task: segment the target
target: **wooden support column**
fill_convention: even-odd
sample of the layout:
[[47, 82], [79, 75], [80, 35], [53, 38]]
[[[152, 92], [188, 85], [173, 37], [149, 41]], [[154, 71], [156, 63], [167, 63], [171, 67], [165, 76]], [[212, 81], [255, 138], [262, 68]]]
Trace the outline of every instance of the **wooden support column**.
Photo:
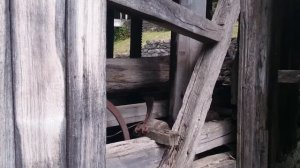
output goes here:
[[1, 150], [0, 159], [0, 167], [5, 168], [15, 168], [15, 160], [14, 131], [13, 108], [13, 102], [12, 79], [11, 49], [10, 30], [10, 21], [9, 4], [9, 0], [1, 0], [0, 3], [0, 152]]
[[[173, 121], [175, 121], [182, 104], [182, 99], [191, 76], [195, 66], [196, 62], [200, 55], [200, 52], [202, 48], [202, 43], [186, 36], [182, 35], [177, 35], [176, 39], [177, 41], [177, 45], [176, 54], [171, 56], [172, 74], [171, 78], [172, 80], [170, 106], [170, 115]], [[180, 0], [180, 4], [192, 10], [200, 16], [205, 17], [206, 13], [206, 0]]]
[[68, 167], [73, 168], [92, 168], [105, 167], [106, 123], [106, 82], [105, 78], [106, 52], [106, 0], [68, 0], [67, 3], [67, 50], [67, 104], [68, 104], [67, 111], [68, 120], [67, 133], [67, 151]]
[[231, 41], [231, 36], [233, 25], [237, 20], [240, 10], [240, 5], [239, 0], [220, 0], [218, 6], [213, 17], [213, 21], [217, 24], [222, 25], [225, 31], [223, 39], [215, 45], [206, 45], [201, 52], [201, 59], [198, 59], [195, 68], [183, 99], [183, 103], [176, 121], [172, 129], [173, 131], [177, 131], [181, 137], [178, 146], [169, 148], [166, 152], [160, 164], [160, 167], [169, 168], [175, 168], [190, 167], [194, 159], [196, 152], [196, 142], [201, 138], [201, 130], [211, 103], [213, 90], [223, 63], [225, 57]]
[[136, 16], [132, 16], [131, 19], [131, 25], [130, 38], [130, 58], [139, 58], [141, 57], [142, 39], [143, 24], [143, 20], [140, 18]]
[[240, 32], [239, 68], [238, 119], [238, 147], [237, 154], [238, 158], [237, 162], [239, 168], [264, 168], [268, 167], [268, 126], [267, 128], [268, 100], [269, 69], [270, 49], [271, 30], [270, 21], [271, 23], [272, 0], [241, 0]]
[[114, 52], [113, 54], [114, 50], [114, 8], [112, 6], [108, 5], [107, 8], [107, 22], [106, 26], [107, 26], [106, 30], [107, 30], [106, 39], [107, 43], [106, 41], [107, 58], [113, 58]]
[[13, 71], [13, 77], [15, 126], [16, 167], [22, 167], [26, 168], [33, 167], [45, 167], [62, 168], [66, 167], [66, 154], [65, 150], [66, 138], [65, 134], [66, 130], [65, 97], [65, 18], [65, 1], [45, 0], [41, 1], [31, 0], [14, 0], [10, 2], [11, 19], [12, 23], [11, 27], [12, 39]]

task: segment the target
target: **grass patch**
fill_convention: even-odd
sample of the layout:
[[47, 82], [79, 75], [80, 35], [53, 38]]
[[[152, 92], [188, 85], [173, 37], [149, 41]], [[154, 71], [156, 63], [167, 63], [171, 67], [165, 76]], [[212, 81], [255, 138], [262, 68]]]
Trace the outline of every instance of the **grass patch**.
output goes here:
[[[171, 32], [170, 31], [166, 31], [164, 32], [144, 32], [143, 35], [142, 41], [142, 45], [145, 45], [146, 43], [146, 41], [161, 40], [170, 40], [171, 36]], [[121, 40], [114, 42], [114, 54], [120, 54], [129, 53], [130, 47], [130, 38], [123, 40]]]

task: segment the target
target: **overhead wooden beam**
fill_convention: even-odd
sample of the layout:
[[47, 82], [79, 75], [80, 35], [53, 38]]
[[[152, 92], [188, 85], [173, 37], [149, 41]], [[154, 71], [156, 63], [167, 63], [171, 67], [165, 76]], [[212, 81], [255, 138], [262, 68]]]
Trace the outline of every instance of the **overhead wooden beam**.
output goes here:
[[[106, 159], [106, 168], [114, 168], [118, 167], [127, 168], [141, 168], [139, 167], [147, 168], [151, 168], [158, 167], [163, 155], [166, 148], [162, 146], [158, 145], [154, 141], [144, 137], [145, 138], [141, 138], [109, 144], [106, 147], [107, 152]], [[208, 145], [214, 148], [225, 144], [227, 143], [219, 144], [215, 142], [224, 138], [224, 136], [229, 134], [234, 133], [233, 129], [229, 130], [228, 128], [232, 128], [230, 120], [223, 120], [225, 121], [212, 122], [208, 122], [204, 124], [203, 131], [201, 134], [202, 139], [197, 142], [197, 147], [200, 148], [205, 149], [205, 146]], [[234, 138], [230, 141], [230, 142], [234, 141]], [[206, 149], [208, 150], [212, 148]]]
[[13, 64], [13, 74], [15, 131], [15, 139], [16, 159], [15, 161], [16, 167], [53, 167], [62, 168], [66, 166], [66, 120], [65, 77], [65, 54], [66, 56], [65, 47], [65, 1], [57, 1], [47, 0], [41, 1], [29, 0], [25, 1], [21, 0], [15, 0], [10, 2], [11, 22], [11, 28]]
[[300, 70], [279, 70], [278, 73], [278, 82], [281, 83], [300, 83]]
[[268, 138], [269, 134], [268, 129], [269, 122], [267, 117], [269, 113], [268, 109], [269, 101], [268, 103], [269, 70], [271, 35], [271, 26], [272, 0], [241, 0], [240, 32], [239, 51], [239, 63], [238, 106], [238, 125], [237, 158], [237, 166], [241, 168], [268, 167]]
[[185, 7], [178, 4], [170, 0], [110, 0], [108, 2], [118, 8], [132, 14], [137, 15], [145, 19], [151, 20], [160, 25], [182, 34], [203, 42], [215, 42], [219, 41], [223, 38], [224, 34], [223, 28], [217, 24], [194, 12]]
[[13, 99], [12, 71], [12, 54], [11, 56], [10, 23], [9, 0], [2, 0], [0, 3], [0, 152], [1, 150], [0, 159], [0, 167], [15, 168], [15, 151], [14, 134]]
[[107, 64], [106, 68], [107, 72], [107, 91], [112, 92], [120, 90], [128, 90], [148, 87], [159, 86], [163, 86], [168, 84], [169, 78], [169, 57], [153, 57], [149, 58], [129, 59], [107, 59]]
[[68, 56], [67, 63], [67, 85], [68, 89], [67, 96], [67, 114], [68, 118], [67, 137], [67, 155], [68, 167], [76, 168], [99, 167], [105, 167], [105, 155], [106, 133], [106, 84], [105, 79], [106, 73], [105, 69], [106, 61], [106, 11], [107, 5], [106, 0], [96, 0], [92, 1], [80, 0], [67, 0], [67, 52]]
[[181, 138], [178, 146], [169, 148], [166, 152], [160, 164], [160, 167], [169, 168], [175, 168], [190, 167], [195, 156], [197, 143], [201, 135], [199, 133], [203, 125], [211, 103], [213, 90], [223, 63], [225, 57], [231, 41], [231, 34], [233, 27], [233, 25], [237, 20], [240, 10], [240, 5], [239, 0], [220, 0], [213, 17], [213, 21], [224, 26], [225, 33], [223, 39], [215, 45], [213, 46], [206, 45], [203, 49], [201, 53], [203, 56], [197, 62], [192, 76], [183, 99], [183, 104], [172, 130], [176, 131], [180, 134]]
[[[182, 104], [182, 99], [191, 76], [195, 65], [197, 60], [201, 54], [200, 54], [202, 47], [202, 43], [198, 41], [183, 35], [178, 35], [173, 39], [170, 40], [176, 40], [176, 44], [177, 48], [170, 48], [175, 50], [176, 54], [171, 55], [171, 72], [170, 81], [171, 85], [170, 106], [170, 114], [171, 115], [173, 123], [176, 119]], [[206, 0], [180, 0], [180, 4], [190, 9], [196, 13], [200, 16], [205, 17], [206, 13]]]

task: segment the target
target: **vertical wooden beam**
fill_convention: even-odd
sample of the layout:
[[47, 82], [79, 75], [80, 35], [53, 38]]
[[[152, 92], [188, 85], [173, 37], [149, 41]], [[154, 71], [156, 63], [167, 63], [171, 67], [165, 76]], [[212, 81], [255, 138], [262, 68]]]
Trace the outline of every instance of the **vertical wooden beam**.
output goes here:
[[0, 159], [0, 167], [13, 168], [15, 167], [15, 158], [14, 135], [14, 130], [13, 109], [12, 74], [11, 54], [11, 50], [10, 43], [11, 43], [10, 36], [10, 21], [9, 4], [9, 0], [1, 0], [0, 3], [0, 152], [1, 150]]
[[108, 5], [107, 8], [107, 25], [106, 23], [107, 27], [106, 29], [107, 31], [106, 38], [107, 44], [106, 42], [107, 55], [106, 53], [107, 58], [113, 58], [114, 52], [113, 54], [114, 50], [114, 8], [112, 6]]
[[270, 48], [271, 30], [270, 22], [271, 23], [272, 0], [241, 0], [240, 34], [239, 67], [239, 77], [238, 110], [238, 168], [255, 168], [259, 167], [263, 168], [268, 167], [268, 129], [267, 125], [268, 117], [268, 92]]
[[[179, 111], [181, 107], [184, 93], [188, 84], [195, 65], [198, 58], [199, 58], [202, 47], [202, 43], [183, 35], [177, 35], [176, 39], [177, 43], [176, 55], [171, 57], [171, 68], [172, 73], [171, 79], [173, 79], [171, 88], [170, 111], [170, 115], [175, 122]], [[180, 0], [180, 4], [192, 10], [201, 16], [205, 17], [206, 13], [206, 0]]]
[[106, 122], [106, 82], [105, 78], [106, 52], [106, 10], [107, 0], [67, 0], [67, 49], [67, 105], [68, 103], [67, 112], [68, 119], [67, 130], [67, 136], [68, 142], [67, 147], [68, 167], [73, 168], [92, 168], [105, 167]]
[[141, 57], [142, 39], [143, 21], [142, 19], [138, 17], [133, 15], [131, 18], [131, 26], [130, 37], [131, 35], [130, 42], [130, 58], [139, 58]]
[[15, 123], [16, 167], [53, 167], [57, 168], [66, 166], [65, 161], [65, 107], [65, 44], [64, 46], [65, 38], [64, 34], [65, 28], [65, 2], [62, 0], [43, 0], [39, 1], [33, 0], [12, 0], [10, 5], [12, 25], [11, 29], [12, 33], [12, 44], [14, 87], [14, 103]]

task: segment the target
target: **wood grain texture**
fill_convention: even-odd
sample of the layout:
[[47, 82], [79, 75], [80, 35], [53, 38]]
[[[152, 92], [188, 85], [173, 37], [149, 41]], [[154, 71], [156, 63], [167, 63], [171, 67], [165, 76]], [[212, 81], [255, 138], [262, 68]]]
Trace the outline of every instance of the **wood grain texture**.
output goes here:
[[219, 153], [221, 154], [217, 154], [205, 157], [197, 160], [193, 162], [192, 168], [236, 168], [236, 162], [233, 158], [229, 153]]
[[65, 108], [65, 64], [64, 27], [65, 5], [63, 1], [54, 1], [46, 0], [40, 1], [30, 0], [26, 1], [20, 0], [15, 0], [10, 4], [12, 25], [11, 29], [12, 33], [12, 43], [14, 87], [15, 132], [16, 156], [16, 167], [65, 167]]
[[11, 46], [10, 47], [11, 42], [10, 37], [10, 21], [9, 4], [9, 0], [1, 0], [0, 3], [0, 152], [1, 150], [0, 159], [0, 167], [13, 168], [15, 167], [15, 157], [14, 134], [14, 129], [13, 108], [13, 100], [12, 81]]
[[178, 131], [181, 137], [179, 142], [179, 146], [168, 149], [164, 155], [159, 167], [168, 168], [175, 168], [190, 167], [195, 155], [195, 149], [197, 140], [200, 138], [200, 134], [199, 130], [201, 130], [211, 103], [213, 90], [223, 63], [227, 50], [229, 47], [231, 39], [231, 34], [233, 26], [237, 19], [240, 11], [240, 5], [239, 0], [220, 0], [213, 17], [213, 21], [220, 25], [224, 25], [225, 33], [225, 37], [215, 45], [206, 45], [200, 53], [204, 55], [197, 62], [189, 84], [183, 100], [183, 104], [176, 121], [172, 129], [174, 131]]
[[[137, 103], [139, 104], [135, 104], [116, 106], [116, 107], [121, 113], [123, 117], [127, 124], [130, 123], [138, 122], [146, 120], [145, 119], [147, 110], [146, 103]], [[167, 117], [167, 101], [155, 101], [153, 105], [153, 108], [151, 116], [153, 118], [158, 118]], [[111, 112], [107, 111], [107, 127], [110, 127], [119, 125], [117, 121]]]
[[270, 25], [272, 9], [271, 5], [273, 1], [269, 0], [241, 0], [240, 32], [239, 51], [239, 78], [238, 91], [239, 89], [238, 98], [238, 124], [237, 161], [238, 167], [247, 168], [268, 167], [268, 127], [267, 123], [268, 105], [268, 73], [270, 53], [271, 25]]
[[106, 133], [106, 85], [105, 79], [106, 49], [106, 0], [68, 0], [67, 3], [67, 52], [68, 56], [67, 63], [68, 69], [67, 74], [67, 83], [68, 87], [67, 98], [68, 107], [67, 110], [68, 118], [67, 139], [68, 137], [67, 151], [68, 167], [77, 168], [100, 168], [105, 167], [105, 155]]
[[[139, 167], [147, 168], [151, 168], [158, 167], [161, 160], [164, 152], [167, 148], [156, 144], [155, 141], [144, 137], [145, 138], [140, 138], [132, 140], [119, 142], [111, 144], [106, 145], [107, 153], [106, 158], [107, 162], [106, 167], [109, 168], [120, 168], [118, 167], [127, 168], [141, 168]], [[205, 123], [203, 127], [203, 131], [201, 134], [201, 140], [196, 144], [198, 144], [197, 148], [204, 150], [200, 151], [202, 152], [196, 151], [196, 153], [200, 153], [206, 151], [203, 149], [210, 149], [226, 144], [226, 143], [221, 144], [216, 142], [221, 140], [222, 141], [226, 135], [230, 132], [233, 132], [233, 130], [229, 130], [226, 128], [233, 128], [229, 120], [223, 120], [225, 121], [209, 122]], [[209, 146], [210, 148], [205, 147]]]
[[[171, 77], [172, 81], [170, 101], [170, 115], [173, 121], [175, 121], [182, 104], [182, 99], [191, 76], [195, 65], [198, 58], [199, 58], [202, 47], [202, 43], [198, 41], [183, 35], [177, 35], [176, 39], [177, 43], [176, 55], [171, 57], [172, 65], [176, 66], [171, 67], [173, 76]], [[190, 9], [196, 13], [200, 16], [205, 17], [206, 13], [206, 0], [180, 0], [180, 4]]]
[[223, 38], [224, 32], [222, 27], [194, 12], [185, 7], [178, 4], [170, 0], [117, 0], [109, 0], [108, 2], [118, 8], [125, 11], [149, 20], [161, 25], [174, 31], [198, 40], [208, 42], [214, 42], [219, 41]]
[[113, 92], [123, 90], [128, 90], [149, 87], [166, 85], [169, 80], [169, 57], [152, 57], [150, 58], [126, 59], [107, 59], [107, 68], [106, 66], [107, 74], [107, 92]]

